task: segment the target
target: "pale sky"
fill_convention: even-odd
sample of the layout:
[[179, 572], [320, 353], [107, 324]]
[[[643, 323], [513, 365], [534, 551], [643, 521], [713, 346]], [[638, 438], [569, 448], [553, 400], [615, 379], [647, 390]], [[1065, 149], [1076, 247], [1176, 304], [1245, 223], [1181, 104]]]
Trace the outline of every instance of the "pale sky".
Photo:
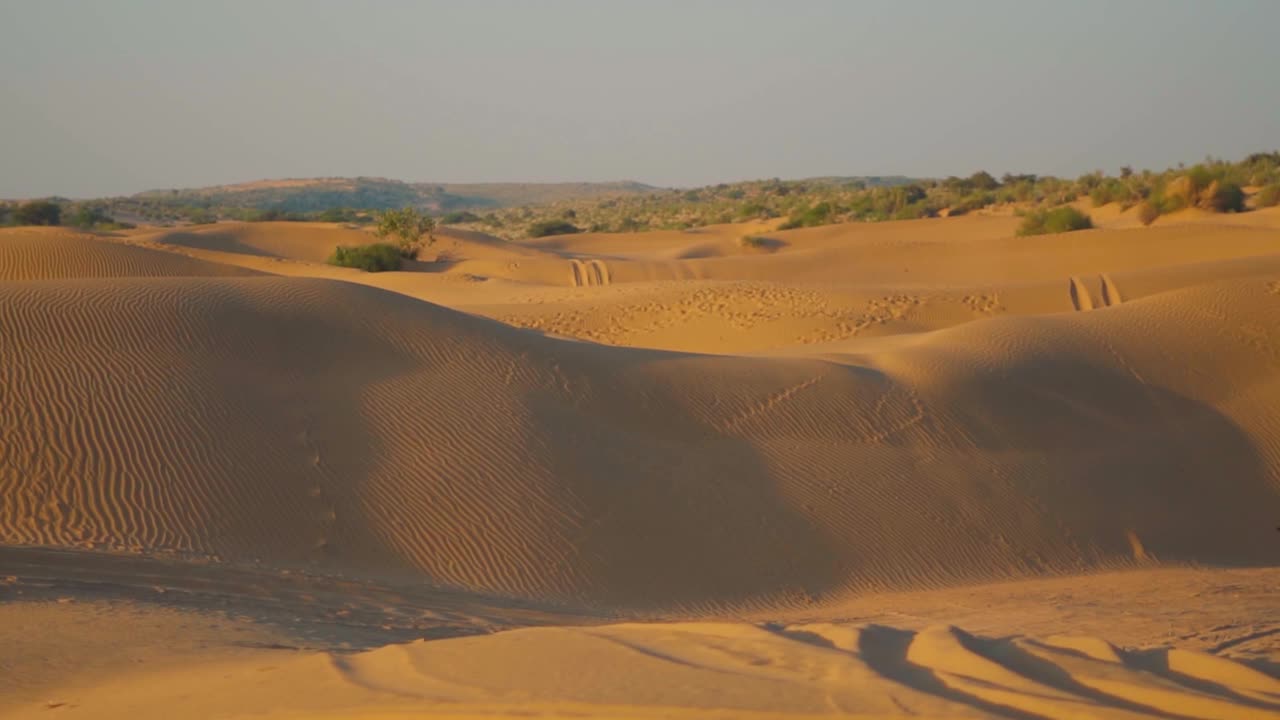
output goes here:
[[379, 0], [0, 0], [0, 197], [93, 196], [284, 177], [368, 175], [437, 182], [637, 180], [662, 185], [688, 186], [753, 178], [883, 174], [942, 176], [983, 170], [1070, 175], [1128, 165], [1158, 169], [1211, 155], [1232, 158], [1280, 147], [1280, 0], [961, 0], [857, 2], [853, 0], [458, 0], [451, 2]]

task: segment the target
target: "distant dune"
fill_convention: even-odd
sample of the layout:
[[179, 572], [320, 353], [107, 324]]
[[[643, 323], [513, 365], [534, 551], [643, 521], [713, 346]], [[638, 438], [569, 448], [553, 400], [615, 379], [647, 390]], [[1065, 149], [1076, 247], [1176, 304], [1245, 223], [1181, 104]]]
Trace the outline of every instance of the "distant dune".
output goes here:
[[0, 231], [0, 281], [90, 278], [177, 276], [241, 276], [258, 274], [247, 269], [185, 257], [130, 245], [100, 241], [88, 236], [59, 228], [20, 228]]

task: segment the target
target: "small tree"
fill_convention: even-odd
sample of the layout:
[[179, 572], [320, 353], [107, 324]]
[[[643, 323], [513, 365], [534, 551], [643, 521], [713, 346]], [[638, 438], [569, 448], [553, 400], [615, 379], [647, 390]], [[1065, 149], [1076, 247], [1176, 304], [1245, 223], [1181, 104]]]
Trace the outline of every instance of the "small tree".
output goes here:
[[37, 200], [25, 203], [17, 208], [13, 213], [16, 224], [23, 225], [57, 226], [60, 222], [62, 209], [60, 205], [54, 202], [45, 200]]
[[980, 191], [991, 191], [999, 188], [999, 182], [989, 173], [985, 171], [979, 171], [968, 177], [968, 184], [973, 190]]
[[375, 233], [381, 239], [395, 243], [402, 257], [415, 259], [423, 244], [424, 235], [428, 245], [435, 241], [431, 233], [435, 225], [433, 220], [427, 215], [409, 206], [400, 210], [388, 210], [379, 214]]
[[74, 207], [70, 216], [68, 224], [81, 229], [91, 229], [99, 225], [112, 224], [112, 218], [106, 213], [106, 209], [102, 205], [94, 203], [84, 203]]

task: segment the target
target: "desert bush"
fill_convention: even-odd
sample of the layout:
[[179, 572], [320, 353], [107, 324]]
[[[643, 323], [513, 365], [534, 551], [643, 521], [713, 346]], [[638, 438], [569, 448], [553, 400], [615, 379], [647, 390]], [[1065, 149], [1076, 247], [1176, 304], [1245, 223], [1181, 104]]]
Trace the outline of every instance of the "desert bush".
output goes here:
[[337, 246], [327, 262], [331, 265], [361, 269], [367, 272], [377, 272], [398, 270], [402, 267], [403, 259], [400, 247], [390, 243], [374, 243], [369, 245], [357, 246]]
[[996, 199], [994, 192], [986, 191], [963, 196], [951, 204], [948, 215], [957, 216], [969, 213], [995, 203]]
[[1137, 218], [1142, 225], [1148, 226], [1154, 222], [1161, 214], [1159, 208], [1155, 206], [1152, 202], [1145, 200], [1138, 204], [1136, 211]]
[[107, 214], [104, 206], [94, 203], [82, 203], [73, 207], [72, 211], [67, 221], [68, 225], [83, 229], [115, 225], [114, 220]]
[[1232, 182], [1222, 182], [1214, 180], [1203, 190], [1199, 199], [1199, 206], [1204, 209], [1219, 213], [1234, 212], [1243, 212], [1245, 208], [1245, 195], [1240, 186]]
[[241, 218], [245, 221], [250, 222], [303, 222], [308, 220], [307, 216], [301, 213], [289, 211], [277, 208], [260, 209], [252, 209], [245, 211], [241, 214]]
[[401, 256], [412, 259], [416, 257], [422, 246], [424, 236], [428, 245], [435, 240], [431, 233], [434, 228], [434, 221], [427, 215], [409, 206], [400, 210], [387, 210], [378, 215], [375, 233], [381, 240], [394, 242]]
[[824, 225], [832, 222], [831, 218], [834, 213], [834, 208], [830, 202], [823, 201], [811, 206], [804, 207], [791, 215], [779, 228], [783, 230]]
[[327, 208], [315, 216], [316, 220], [321, 222], [338, 223], [357, 223], [363, 220], [368, 215], [364, 215], [356, 209], [343, 207]]
[[549, 219], [533, 223], [528, 229], [528, 236], [534, 238], [555, 235], [572, 234], [581, 232], [580, 228], [571, 223], [566, 220], [560, 219]]
[[62, 208], [58, 203], [46, 200], [36, 200], [27, 202], [17, 207], [13, 212], [14, 222], [18, 225], [55, 226], [59, 225], [61, 220]]
[[1195, 205], [1199, 190], [1190, 176], [1182, 175], [1171, 180], [1165, 184], [1159, 196], [1162, 201], [1161, 206], [1162, 211], [1169, 212]]
[[216, 222], [216, 216], [209, 210], [205, 208], [192, 208], [186, 215], [186, 219], [192, 224], [210, 224]]
[[1124, 204], [1132, 201], [1135, 193], [1131, 186], [1113, 178], [1103, 180], [1092, 189], [1089, 195], [1094, 208], [1114, 202]]
[[987, 192], [995, 190], [999, 187], [999, 182], [989, 173], [985, 171], [979, 171], [971, 175], [967, 180], [968, 186], [973, 190], [981, 192]]
[[937, 210], [933, 206], [926, 202], [916, 202], [900, 207], [892, 213], [892, 219], [897, 220], [902, 220], [919, 219], [937, 216]]
[[1280, 183], [1264, 186], [1257, 194], [1255, 201], [1256, 206], [1260, 208], [1271, 207], [1280, 205]]
[[1035, 211], [1027, 214], [1017, 232], [1019, 236], [1059, 233], [1088, 229], [1093, 227], [1090, 217], [1073, 207], [1067, 206]]
[[454, 211], [445, 214], [440, 219], [441, 224], [453, 225], [467, 223], [475, 223], [481, 221], [481, 217], [470, 211]]
[[1164, 184], [1158, 197], [1158, 204], [1164, 213], [1187, 207], [1197, 207], [1215, 212], [1239, 212], [1244, 210], [1244, 194], [1238, 182], [1230, 178], [1242, 174], [1217, 162], [1212, 169], [1203, 165], [1198, 165]]
[[742, 220], [761, 219], [765, 219], [777, 216], [777, 213], [763, 203], [758, 201], [748, 201], [741, 205], [738, 210], [737, 217]]

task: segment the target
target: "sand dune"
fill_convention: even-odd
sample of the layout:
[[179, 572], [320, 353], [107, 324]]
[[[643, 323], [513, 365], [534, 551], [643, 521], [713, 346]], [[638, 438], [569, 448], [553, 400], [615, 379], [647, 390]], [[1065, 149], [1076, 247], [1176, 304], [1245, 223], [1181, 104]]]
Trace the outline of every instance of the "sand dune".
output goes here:
[[[352, 715], [420, 713], [424, 701], [482, 715], [535, 707], [549, 716], [588, 712], [633, 716], [859, 713], [1021, 717], [1273, 717], [1279, 705], [1271, 669], [1177, 650], [1119, 651], [1097, 640], [1025, 639], [1018, 630], [959, 632], [935, 612], [931, 623], [851, 622], [857, 597], [891, 591], [939, 592], [968, 583], [1187, 566], [1274, 568], [1280, 561], [1280, 260], [1269, 216], [1218, 225], [1196, 219], [1034, 238], [1010, 238], [1016, 218], [978, 216], [776, 232], [742, 225], [649, 236], [573, 236], [513, 244], [477, 233], [443, 231], [427, 257], [400, 272], [373, 275], [319, 263], [336, 244], [369, 241], [369, 234], [320, 224], [232, 224], [97, 237], [54, 230], [0, 231], [0, 545], [0, 587], [34, 588], [32, 553], [79, 552], [63, 569], [81, 587], [127, 587], [300, 608], [350, 595], [435, 618], [407, 587], [448, 594], [452, 629], [729, 615], [755, 624], [543, 628], [337, 656], [315, 651], [270, 660], [279, 680], [327, 688], [301, 703], [246, 689], [265, 657], [204, 657], [165, 676], [120, 671], [76, 688], [101, 717], [157, 717], [179, 695], [197, 696], [204, 717], [268, 709], [285, 718], [323, 708]], [[1217, 653], [1275, 634], [1279, 619], [1233, 622]], [[760, 252], [737, 242], [746, 229], [777, 242]], [[364, 606], [333, 608], [328, 620], [378, 614]]]
[[219, 223], [210, 225], [196, 226], [175, 231], [166, 230], [147, 237], [152, 241], [164, 245], [254, 256], [324, 262], [338, 245], [362, 245], [376, 241], [372, 234], [358, 229], [347, 229], [321, 223]]
[[416, 572], [438, 583], [519, 596], [665, 608], [802, 601], [854, 588], [920, 586], [1146, 562], [1276, 562], [1277, 467], [1275, 355], [1280, 309], [1273, 285], [1258, 281], [1179, 291], [1092, 313], [993, 320], [926, 335], [885, 351], [803, 359], [710, 357], [565, 343], [375, 289], [317, 279], [163, 279], [13, 283], [0, 289], [4, 360], [6, 463], [0, 467], [1, 529], [5, 542], [134, 548], [391, 573]]
[[219, 263], [212, 263], [117, 242], [111, 242], [59, 228], [20, 228], [0, 230], [0, 282], [51, 279], [174, 276], [239, 276], [257, 274], [250, 270]]
[[[911, 631], [880, 625], [863, 626], [830, 623], [775, 626], [715, 623], [682, 623], [658, 626], [627, 624], [581, 628], [535, 628], [479, 637], [391, 646], [355, 655], [311, 653], [264, 653], [143, 673], [124, 673], [99, 684], [61, 691], [70, 711], [86, 709], [99, 718], [168, 718], [178, 706], [207, 717], [332, 718], [486, 717], [758, 718], [855, 717], [1076, 718], [1280, 718], [1280, 681], [1248, 666], [1206, 654], [1182, 650], [1124, 651], [1096, 638], [1067, 636], [987, 638], [942, 625]], [[11, 718], [49, 709], [22, 705]], [[307, 693], [285, 692], [284, 688], [309, 688]]]

